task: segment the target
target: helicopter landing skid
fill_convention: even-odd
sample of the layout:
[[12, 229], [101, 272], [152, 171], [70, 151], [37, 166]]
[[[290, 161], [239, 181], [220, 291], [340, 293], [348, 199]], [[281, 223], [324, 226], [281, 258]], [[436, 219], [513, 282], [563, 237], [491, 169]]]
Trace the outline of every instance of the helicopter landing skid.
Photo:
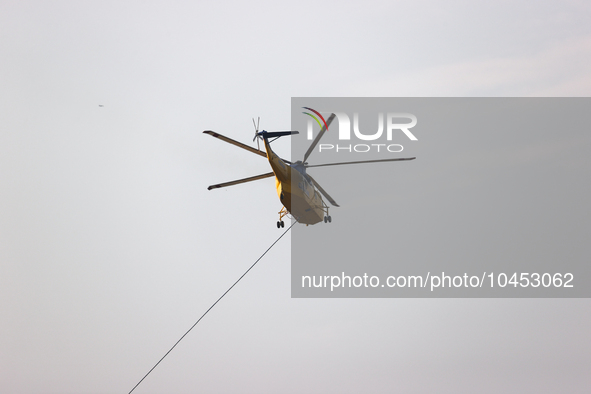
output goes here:
[[278, 212], [280, 216], [279, 219], [279, 221], [277, 223], [277, 228], [283, 228], [285, 225], [283, 220], [283, 217], [287, 216], [289, 212], [287, 210], [285, 207], [282, 207], [281, 211]]
[[331, 223], [332, 219], [330, 215], [329, 214], [329, 208], [327, 204], [322, 201], [323, 205], [323, 207], [322, 208], [325, 214], [324, 219], [324, 223]]

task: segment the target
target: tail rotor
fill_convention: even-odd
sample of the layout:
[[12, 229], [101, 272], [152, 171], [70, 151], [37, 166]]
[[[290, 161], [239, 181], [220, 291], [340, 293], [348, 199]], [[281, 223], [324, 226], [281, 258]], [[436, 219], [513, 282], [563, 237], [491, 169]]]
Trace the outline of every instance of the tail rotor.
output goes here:
[[253, 139], [253, 143], [256, 139], [257, 141], [257, 150], [261, 151], [260, 150], [260, 145], [259, 140], [261, 139], [260, 135], [258, 135], [259, 126], [260, 122], [260, 117], [258, 117], [256, 124], [254, 118], [252, 118], [254, 129], [255, 127], [255, 134]]

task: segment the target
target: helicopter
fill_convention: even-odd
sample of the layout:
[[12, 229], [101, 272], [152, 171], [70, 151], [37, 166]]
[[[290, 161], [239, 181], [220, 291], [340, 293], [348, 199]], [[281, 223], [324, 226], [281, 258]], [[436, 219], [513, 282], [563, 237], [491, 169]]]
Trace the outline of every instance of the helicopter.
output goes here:
[[[253, 122], [255, 129], [255, 135], [253, 141], [257, 140], [257, 149], [210, 130], [203, 131], [204, 133], [268, 159], [272, 172], [232, 181], [209, 186], [208, 190], [216, 189], [267, 178], [275, 177], [277, 193], [282, 204], [282, 209], [278, 212], [279, 216], [277, 223], [277, 228], [283, 228], [285, 224], [283, 218], [289, 214], [299, 222], [308, 225], [313, 225], [320, 222], [331, 223], [332, 219], [329, 213], [329, 206], [325, 203], [323, 196], [333, 207], [339, 207], [335, 200], [329, 195], [311, 175], [307, 173], [307, 168], [328, 166], [384, 162], [414, 160], [416, 157], [330, 163], [326, 164], [310, 165], [306, 161], [336, 116], [333, 112], [326, 121], [319, 112], [310, 109], [322, 118], [324, 124], [319, 133], [303, 156], [302, 160], [291, 162], [280, 157], [273, 151], [270, 143], [283, 136], [299, 134], [299, 131], [282, 131], [268, 132], [264, 130], [259, 132], [258, 123]], [[260, 150], [260, 140], [264, 143], [265, 151]]]

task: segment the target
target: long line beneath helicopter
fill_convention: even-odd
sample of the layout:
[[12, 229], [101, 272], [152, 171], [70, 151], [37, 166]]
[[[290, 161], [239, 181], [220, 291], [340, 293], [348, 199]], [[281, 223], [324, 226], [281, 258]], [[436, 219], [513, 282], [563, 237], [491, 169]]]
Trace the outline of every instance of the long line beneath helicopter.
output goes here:
[[298, 222], [294, 219], [290, 227], [287, 228], [271, 245], [239, 278], [217, 299], [201, 316], [181, 337], [164, 355], [144, 376], [128, 393], [131, 394], [143, 381], [164, 359], [182, 340], [204, 317], [245, 275], [261, 260], [282, 237]]

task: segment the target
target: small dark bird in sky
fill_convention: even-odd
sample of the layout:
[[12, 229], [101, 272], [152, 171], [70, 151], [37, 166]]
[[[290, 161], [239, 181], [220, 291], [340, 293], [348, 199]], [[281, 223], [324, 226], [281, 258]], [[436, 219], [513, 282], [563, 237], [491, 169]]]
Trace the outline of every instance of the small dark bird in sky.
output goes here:
[[100, 105], [99, 103], [99, 107], [104, 107], [104, 105]]

